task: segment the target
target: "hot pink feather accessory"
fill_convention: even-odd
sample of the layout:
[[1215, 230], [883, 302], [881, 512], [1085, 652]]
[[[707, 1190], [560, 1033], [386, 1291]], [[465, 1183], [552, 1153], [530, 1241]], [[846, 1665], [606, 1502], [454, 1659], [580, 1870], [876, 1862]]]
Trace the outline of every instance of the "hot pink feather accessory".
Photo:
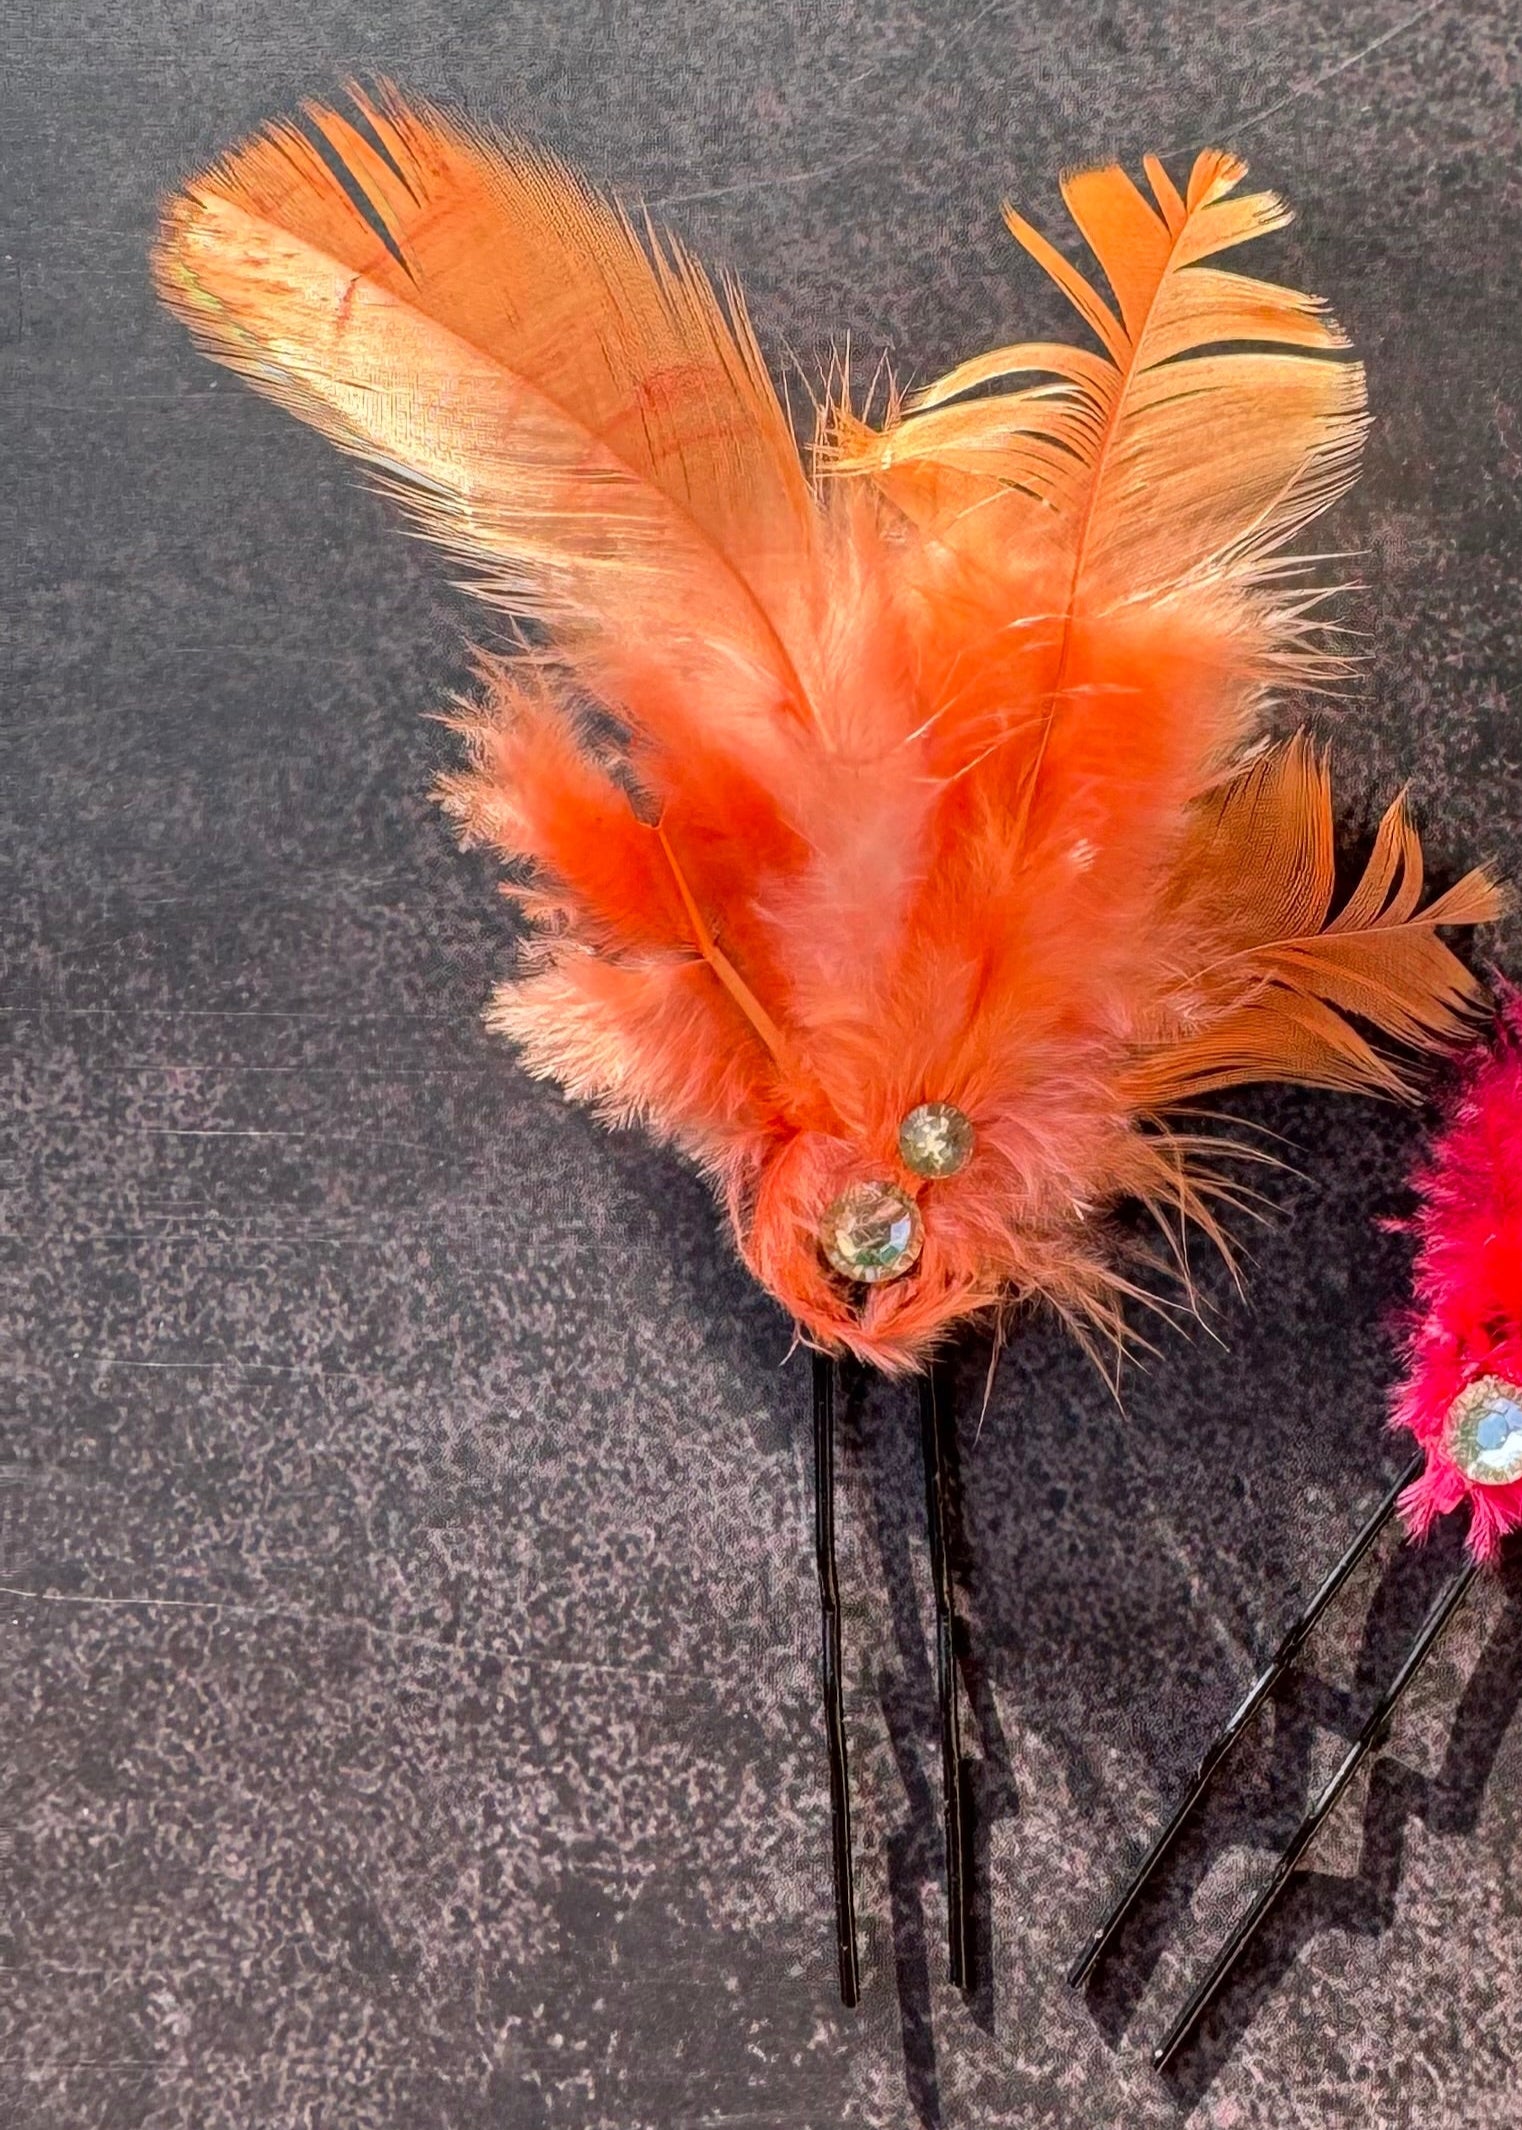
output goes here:
[[1504, 987], [1494, 1037], [1478, 1047], [1415, 1182], [1421, 1205], [1405, 1227], [1417, 1237], [1413, 1303], [1403, 1331], [1405, 1374], [1392, 1399], [1392, 1424], [1411, 1431], [1426, 1453], [1426, 1469], [1402, 1497], [1401, 1509], [1412, 1535], [1423, 1535], [1436, 1518], [1470, 1502], [1469, 1548], [1478, 1559], [1491, 1561], [1504, 1537], [1522, 1523], [1522, 1476], [1503, 1477], [1522, 1457], [1522, 991]]

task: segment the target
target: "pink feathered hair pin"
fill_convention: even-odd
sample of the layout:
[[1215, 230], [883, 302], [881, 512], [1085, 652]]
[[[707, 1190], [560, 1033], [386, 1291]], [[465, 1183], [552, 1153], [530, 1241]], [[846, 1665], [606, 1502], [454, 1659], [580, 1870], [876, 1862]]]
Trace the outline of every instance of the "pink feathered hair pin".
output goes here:
[[1435, 1519], [1469, 1502], [1468, 1546], [1478, 1561], [1493, 1561], [1502, 1538], [1522, 1524], [1522, 992], [1499, 985], [1500, 1007], [1494, 1038], [1479, 1045], [1416, 1182], [1420, 1209], [1402, 1226], [1417, 1237], [1413, 1304], [1403, 1336], [1405, 1375], [1392, 1400], [1392, 1424], [1411, 1431], [1425, 1454], [1425, 1468], [1401, 1498], [1401, 1511], [1413, 1536], [1424, 1536]]
[[1200, 1762], [1194, 1781], [1089, 1939], [1068, 1974], [1075, 1987], [1088, 1982], [1224, 1762], [1298, 1660], [1325, 1613], [1387, 1525], [1399, 1515], [1414, 1538], [1424, 1537], [1436, 1519], [1468, 1503], [1467, 1552], [1432, 1604], [1409, 1648], [1331, 1777], [1316, 1794], [1253, 1903], [1243, 1912], [1152, 2055], [1156, 2068], [1166, 2066], [1221, 1991], [1298, 1865], [1363, 1764], [1385, 1744], [1399, 1705], [1485, 1566], [1495, 1563], [1502, 1540], [1522, 1523], [1522, 991], [1498, 980], [1496, 1024], [1470, 1051], [1442, 1121], [1413, 1179], [1418, 1208], [1389, 1226], [1416, 1238], [1413, 1295], [1400, 1329], [1404, 1374], [1391, 1399], [1391, 1425], [1414, 1434], [1418, 1449], [1299, 1615]]

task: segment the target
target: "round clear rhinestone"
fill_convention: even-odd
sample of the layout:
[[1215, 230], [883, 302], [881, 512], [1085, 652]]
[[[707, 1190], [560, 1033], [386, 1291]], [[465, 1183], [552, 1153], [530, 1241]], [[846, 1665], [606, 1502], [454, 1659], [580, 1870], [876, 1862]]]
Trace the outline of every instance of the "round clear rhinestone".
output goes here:
[[971, 1154], [975, 1137], [972, 1123], [962, 1111], [948, 1103], [934, 1102], [919, 1105], [903, 1118], [898, 1133], [900, 1155], [906, 1167], [919, 1176], [934, 1179], [949, 1177], [963, 1169]]
[[923, 1245], [923, 1225], [917, 1206], [897, 1185], [883, 1180], [853, 1183], [828, 1207], [819, 1226], [820, 1241], [829, 1265], [848, 1279], [865, 1284], [881, 1284], [905, 1273], [916, 1263]]
[[1492, 1375], [1475, 1381], [1455, 1400], [1449, 1412], [1443, 1444], [1454, 1464], [1476, 1485], [1506, 1485], [1522, 1477], [1522, 1388]]

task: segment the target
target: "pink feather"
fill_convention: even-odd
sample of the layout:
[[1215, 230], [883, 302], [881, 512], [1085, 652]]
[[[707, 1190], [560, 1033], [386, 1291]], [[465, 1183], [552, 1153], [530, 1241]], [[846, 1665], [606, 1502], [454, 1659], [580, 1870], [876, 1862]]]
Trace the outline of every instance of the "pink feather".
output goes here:
[[1470, 1502], [1469, 1548], [1479, 1560], [1493, 1560], [1502, 1538], [1522, 1523], [1522, 1479], [1504, 1485], [1476, 1484], [1456, 1465], [1443, 1444], [1453, 1402], [1470, 1384], [1489, 1376], [1522, 1387], [1522, 992], [1506, 987], [1494, 1039], [1480, 1047], [1416, 1181], [1421, 1207], [1406, 1227], [1418, 1237], [1412, 1309], [1404, 1333], [1405, 1376], [1392, 1401], [1392, 1423], [1411, 1430], [1427, 1454], [1426, 1469], [1402, 1497], [1402, 1511], [1413, 1534], [1423, 1535], [1437, 1517]]

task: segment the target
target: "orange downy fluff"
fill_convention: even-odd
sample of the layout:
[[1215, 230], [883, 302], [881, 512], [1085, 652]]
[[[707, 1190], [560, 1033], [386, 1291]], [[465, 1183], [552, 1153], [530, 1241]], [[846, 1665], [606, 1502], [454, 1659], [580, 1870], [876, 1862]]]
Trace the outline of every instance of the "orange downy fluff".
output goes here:
[[[1493, 917], [1498, 895], [1478, 872], [1423, 909], [1420, 847], [1399, 798], [1385, 817], [1363, 879], [1335, 913], [1329, 781], [1312, 745], [1258, 743], [1268, 690], [1326, 677], [1304, 571], [1281, 551], [1351, 480], [1364, 427], [1362, 373], [1318, 301], [1220, 268], [1217, 256], [1288, 219], [1272, 194], [1236, 195], [1242, 164], [1202, 153], [1182, 194], [1150, 158], [1151, 201], [1116, 167], [1065, 179], [1063, 198], [1110, 285], [1111, 301], [1010, 208], [1009, 230], [1073, 301], [1094, 345], [1017, 345], [968, 362], [871, 427], [840, 398], [823, 408], [810, 478], [735, 291], [718, 292], [676, 242], [628, 219], [556, 160], [390, 94], [273, 128], [192, 182], [167, 208], [154, 264], [160, 292], [208, 352], [376, 468], [425, 530], [471, 566], [477, 590], [533, 627], [514, 658], [482, 661], [480, 699], [457, 714], [470, 762], [441, 792], [462, 833], [510, 859], [540, 940], [489, 1011], [530, 1065], [617, 1122], [639, 1120], [701, 1162], [726, 1198], [744, 1259], [813, 1339], [900, 1368], [965, 1314], [1022, 1294], [1044, 1295], [1081, 1333], [1116, 1332], [1129, 1289], [1096, 1216], [1124, 1196], [1216, 1232], [1199, 1134], [1167, 1127], [1169, 1106], [1246, 1079], [1403, 1094], [1406, 1080], [1370, 1034], [1433, 1050], [1457, 1035], [1477, 989], [1435, 930]], [[848, 1183], [889, 1178], [920, 1202], [925, 1247], [912, 1272], [870, 1289], [845, 1284], [820, 1256], [820, 1216]], [[927, 1182], [899, 1161], [899, 1120], [925, 1100], [955, 1104], [977, 1133], [963, 1171]]]

